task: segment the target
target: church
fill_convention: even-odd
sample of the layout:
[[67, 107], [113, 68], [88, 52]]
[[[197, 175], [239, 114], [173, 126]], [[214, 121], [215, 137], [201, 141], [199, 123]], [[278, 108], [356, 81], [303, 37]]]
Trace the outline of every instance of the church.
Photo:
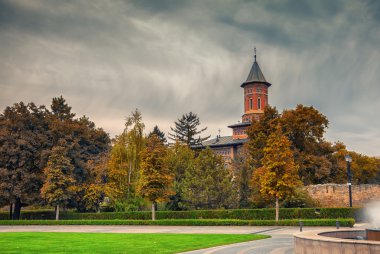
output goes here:
[[231, 163], [232, 161], [242, 148], [244, 143], [248, 142], [247, 129], [251, 124], [253, 119], [258, 121], [264, 112], [264, 108], [268, 105], [268, 90], [271, 85], [265, 78], [256, 59], [256, 50], [255, 48], [254, 61], [247, 78], [245, 82], [242, 83], [240, 87], [243, 88], [244, 96], [244, 113], [241, 120], [238, 123], [227, 126], [232, 129], [232, 136], [218, 136], [214, 139], [207, 140], [202, 143], [202, 148], [209, 147], [216, 153], [222, 156], [227, 165]]

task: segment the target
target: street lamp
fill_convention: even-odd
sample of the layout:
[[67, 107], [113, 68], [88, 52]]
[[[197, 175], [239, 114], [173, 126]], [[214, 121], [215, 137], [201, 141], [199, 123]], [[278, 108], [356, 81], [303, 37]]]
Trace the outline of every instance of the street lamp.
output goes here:
[[345, 159], [347, 163], [347, 172], [348, 182], [347, 184], [349, 188], [349, 204], [351, 208], [352, 206], [352, 191], [351, 187], [352, 183], [351, 174], [350, 165], [352, 161], [352, 157], [348, 154], [346, 156], [345, 154]]

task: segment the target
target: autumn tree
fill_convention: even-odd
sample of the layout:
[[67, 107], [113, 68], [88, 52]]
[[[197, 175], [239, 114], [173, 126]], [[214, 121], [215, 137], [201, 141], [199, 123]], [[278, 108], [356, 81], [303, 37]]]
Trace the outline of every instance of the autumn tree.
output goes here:
[[125, 202], [136, 197], [136, 185], [140, 175], [141, 153], [145, 143], [143, 133], [145, 126], [142, 120], [141, 114], [137, 109], [127, 118], [123, 133], [116, 137], [113, 142], [113, 146], [110, 152], [110, 156], [108, 168], [108, 180], [105, 188], [107, 197], [111, 198], [113, 205], [116, 202]]
[[175, 127], [170, 128], [172, 132], [168, 134], [169, 139], [173, 140], [174, 141], [178, 140], [190, 146], [193, 145], [197, 145], [208, 139], [211, 136], [203, 137], [202, 137], [198, 134], [200, 134], [206, 130], [207, 130], [207, 127], [206, 127], [202, 129], [198, 130], [200, 123], [199, 117], [195, 114], [191, 112], [187, 114], [185, 114], [182, 116], [183, 117], [175, 121]]
[[332, 182], [339, 183], [347, 183], [347, 165], [345, 159], [345, 155], [349, 154], [352, 158], [351, 168], [352, 180], [354, 184], [370, 184], [379, 183], [377, 178], [379, 174], [380, 170], [380, 160], [377, 158], [368, 156], [351, 151], [348, 151], [346, 147], [343, 143], [338, 143], [334, 145], [334, 152], [332, 156], [332, 173], [331, 178]]
[[281, 117], [280, 122], [284, 133], [291, 142], [291, 146], [294, 152], [296, 164], [299, 165], [299, 174], [304, 184], [315, 184], [328, 182], [331, 168], [331, 156], [333, 151], [331, 144], [324, 140], [323, 136], [328, 126], [328, 121], [326, 117], [317, 110], [311, 106], [309, 107], [301, 105], [297, 105], [296, 109], [284, 110]]
[[71, 108], [62, 96], [57, 98], [53, 98], [51, 106], [51, 112], [49, 116], [49, 134], [51, 145], [52, 147], [64, 143], [67, 151], [68, 151], [67, 156], [74, 167], [72, 174], [75, 181], [73, 187], [74, 191], [68, 206], [73, 207], [80, 211], [86, 211], [86, 205], [83, 198], [86, 194], [87, 187], [93, 181], [88, 162], [92, 160], [96, 160], [102, 154], [110, 149], [110, 139], [107, 133], [102, 128], [96, 128], [95, 124], [86, 116], [75, 118], [75, 114], [71, 112]]
[[148, 140], [145, 149], [143, 149], [141, 156], [142, 161], [141, 166], [141, 176], [139, 180], [138, 187], [138, 191], [142, 197], [147, 198], [152, 204], [152, 220], [155, 220], [155, 204], [159, 201], [165, 200], [172, 194], [171, 187], [173, 179], [173, 176], [168, 167], [165, 159], [167, 151], [165, 147], [161, 141], [156, 135], [152, 135]]
[[185, 172], [191, 171], [194, 166], [195, 156], [194, 151], [186, 145], [178, 141], [174, 145], [168, 148], [168, 152], [166, 158], [169, 170], [171, 171], [174, 176], [174, 180], [173, 185], [174, 194], [169, 197], [169, 201], [166, 206], [170, 210], [182, 210], [186, 209], [186, 204], [183, 199], [182, 187], [183, 181], [185, 177]]
[[25, 104], [21, 102], [6, 108], [0, 116], [0, 201], [1, 205], [10, 204], [10, 217], [13, 219], [19, 219], [22, 206], [40, 203], [40, 197], [39, 193], [42, 185], [42, 170], [46, 163], [50, 148], [46, 116], [48, 113], [44, 106], [37, 107], [34, 103]]
[[279, 201], [291, 194], [294, 188], [300, 185], [299, 178], [297, 174], [297, 167], [294, 160], [290, 142], [286, 136], [282, 134], [280, 128], [277, 128], [269, 137], [266, 145], [264, 149], [264, 156], [262, 160], [262, 167], [255, 169], [252, 179], [252, 184], [257, 186], [261, 194], [275, 200], [276, 208], [276, 222], [279, 218]]
[[268, 106], [265, 107], [263, 116], [260, 119], [260, 121], [254, 121], [248, 129], [247, 133], [249, 140], [245, 145], [250, 157], [249, 158], [249, 162], [254, 168], [258, 168], [262, 166], [261, 162], [264, 155], [264, 148], [266, 145], [269, 135], [274, 132], [278, 124], [280, 116], [276, 108]]
[[72, 176], [72, 172], [74, 168], [70, 161], [70, 159], [66, 157], [67, 152], [65, 148], [61, 146], [53, 148], [46, 167], [44, 170], [45, 180], [43, 185], [41, 189], [41, 194], [43, 198], [47, 200], [48, 204], [56, 207], [56, 220], [59, 220], [59, 212], [60, 206], [64, 206], [67, 205], [72, 196], [73, 192], [73, 185], [75, 181]]
[[167, 141], [167, 140], [165, 136], [165, 133], [161, 131], [157, 125], [155, 125], [152, 131], [152, 132], [149, 133], [148, 136], [149, 137], [155, 134], [157, 136], [158, 136], [162, 143], [163, 142], [165, 145]]
[[222, 157], [215, 154], [211, 149], [207, 148], [200, 152], [195, 160], [193, 167], [188, 168], [185, 172], [184, 178], [182, 181], [182, 192], [184, 200], [188, 203], [191, 208], [200, 209], [205, 209], [228, 208], [236, 207], [236, 192], [233, 186], [233, 176], [229, 169], [224, 166], [224, 162]]
[[106, 184], [109, 178], [108, 173], [109, 153], [105, 152], [99, 156], [96, 160], [92, 160], [88, 162], [88, 166], [90, 174], [91, 181], [87, 182], [85, 186], [85, 194], [83, 198], [86, 208], [91, 211], [99, 211], [100, 206], [104, 199], [106, 195]]

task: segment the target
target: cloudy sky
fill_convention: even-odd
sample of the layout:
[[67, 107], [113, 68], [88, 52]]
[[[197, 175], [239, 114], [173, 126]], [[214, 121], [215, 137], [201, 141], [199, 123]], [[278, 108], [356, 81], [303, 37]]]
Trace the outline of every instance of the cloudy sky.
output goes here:
[[326, 137], [330, 141], [342, 141], [352, 150], [371, 155], [380, 156], [380, 1], [373, 0], [263, 1], [190, 0], [186, 1], [168, 0], [124, 0], [78, 0], [74, 1], [34, 0], [0, 0], [0, 106], [2, 110], [7, 106], [20, 101], [49, 105], [52, 97], [62, 95], [78, 115], [85, 115], [112, 135], [122, 132], [125, 117], [138, 107], [142, 112], [148, 131], [156, 124], [165, 132], [183, 114], [192, 111], [199, 115], [203, 126], [208, 126], [208, 133], [215, 136], [220, 127], [222, 135], [230, 135], [231, 131], [225, 126], [238, 122], [243, 112], [243, 92], [240, 86], [247, 76], [253, 60], [253, 46], [257, 47], [258, 61], [267, 80], [272, 83], [269, 96], [270, 104], [281, 110], [293, 108], [298, 104], [312, 105], [328, 117], [330, 122]]

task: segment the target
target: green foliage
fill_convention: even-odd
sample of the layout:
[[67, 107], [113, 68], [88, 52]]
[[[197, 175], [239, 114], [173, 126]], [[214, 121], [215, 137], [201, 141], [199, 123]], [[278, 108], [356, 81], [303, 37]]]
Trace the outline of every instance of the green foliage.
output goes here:
[[228, 169], [224, 167], [224, 162], [221, 156], [217, 155], [207, 147], [199, 153], [197, 158], [195, 159], [194, 166], [187, 171], [185, 171], [185, 175], [182, 184], [182, 190], [183, 198], [192, 208], [199, 209], [203, 209], [227, 208], [236, 207], [236, 192], [233, 187], [232, 178], [232, 174]]
[[148, 206], [147, 202], [142, 198], [140, 197], [132, 197], [124, 201], [119, 201], [115, 202], [114, 206], [115, 212], [125, 212], [140, 211], [145, 210]]
[[297, 188], [294, 192], [289, 195], [282, 201], [281, 206], [281, 207], [288, 208], [297, 208], [295, 207], [301, 208], [305, 208], [318, 207], [318, 203], [315, 201], [313, 199], [309, 194], [308, 192], [301, 188]]
[[[270, 208], [268, 209], [246, 209], [212, 210], [173, 211], [156, 211], [157, 219], [226, 219], [249, 220], [271, 220], [275, 214], [275, 209]], [[348, 218], [355, 218], [356, 221], [363, 221], [363, 216], [364, 210], [361, 208], [280, 208], [281, 219], [325, 219]], [[143, 220], [150, 220], [151, 212], [146, 211], [132, 212], [113, 212], [91, 213], [82, 213], [65, 211], [61, 215], [61, 219], [66, 220]], [[23, 211], [21, 214], [21, 219], [26, 220], [50, 220], [54, 219], [54, 210], [41, 210], [39, 211]], [[0, 220], [8, 220], [8, 213], [4, 212], [0, 212]]]
[[198, 138], [195, 136], [205, 131], [208, 128], [206, 127], [200, 130], [198, 130], [198, 126], [200, 125], [199, 117], [195, 114], [191, 112], [183, 115], [182, 118], [178, 119], [175, 123], [175, 128], [171, 127], [171, 131], [174, 132], [168, 134], [169, 139], [182, 142], [190, 146], [194, 145], [198, 145], [209, 138], [211, 136], [204, 137], [198, 136]]
[[194, 151], [186, 145], [177, 141], [173, 146], [169, 147], [166, 159], [168, 167], [174, 176], [173, 189], [175, 194], [169, 197], [169, 201], [166, 206], [167, 209], [176, 211], [181, 210], [186, 210], [187, 206], [183, 199], [182, 187], [185, 176], [185, 172], [191, 172], [194, 166], [195, 162], [194, 158], [195, 156]]
[[250, 187], [250, 179], [252, 175], [253, 171], [253, 166], [249, 163], [248, 156], [249, 158], [247, 147], [243, 147], [243, 148], [235, 157], [232, 163], [232, 167], [234, 179], [234, 185], [237, 190], [238, 194], [238, 201], [239, 208], [247, 208], [252, 207], [251, 199], [253, 190]]
[[[299, 226], [300, 220], [296, 219], [288, 219], [276, 221], [274, 220], [249, 220], [227, 219], [177, 219], [173, 220], [162, 219], [154, 221], [150, 220], [63, 220], [59, 221], [47, 220], [22, 220], [16, 221], [0, 220], [0, 225], [155, 225], [178, 226], [276, 226]], [[302, 221], [304, 226], [335, 226], [337, 220], [342, 227], [351, 227], [355, 224], [355, 220], [351, 218], [346, 219], [342, 218], [337, 219], [303, 219]]]

